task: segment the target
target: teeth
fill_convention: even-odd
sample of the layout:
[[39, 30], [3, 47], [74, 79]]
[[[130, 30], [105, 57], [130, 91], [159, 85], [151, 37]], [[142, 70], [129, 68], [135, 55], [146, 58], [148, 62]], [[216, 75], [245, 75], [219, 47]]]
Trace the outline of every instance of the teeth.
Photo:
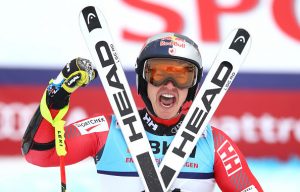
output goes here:
[[174, 95], [168, 94], [162, 94], [163, 97], [172, 98], [174, 98]]

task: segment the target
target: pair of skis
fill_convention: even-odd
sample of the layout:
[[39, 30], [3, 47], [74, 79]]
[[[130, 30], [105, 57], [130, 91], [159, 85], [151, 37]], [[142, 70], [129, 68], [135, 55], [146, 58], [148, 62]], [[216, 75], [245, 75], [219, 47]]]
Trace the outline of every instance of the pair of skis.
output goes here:
[[178, 175], [181, 169], [206, 127], [213, 114], [224, 96], [237, 73], [241, 64], [244, 60], [250, 49], [251, 39], [249, 33], [243, 29], [237, 29], [233, 31], [225, 41], [202, 85], [196, 97], [180, 127], [163, 160], [158, 168], [151, 148], [144, 129], [128, 83], [124, 72], [122, 68], [121, 62], [111, 36], [108, 25], [102, 13], [96, 7], [89, 6], [84, 8], [80, 14], [80, 27], [91, 54], [94, 65], [98, 71], [100, 78], [120, 127], [133, 159], [138, 173], [144, 185], [146, 191], [155, 192], [161, 192], [168, 191], [171, 185]]

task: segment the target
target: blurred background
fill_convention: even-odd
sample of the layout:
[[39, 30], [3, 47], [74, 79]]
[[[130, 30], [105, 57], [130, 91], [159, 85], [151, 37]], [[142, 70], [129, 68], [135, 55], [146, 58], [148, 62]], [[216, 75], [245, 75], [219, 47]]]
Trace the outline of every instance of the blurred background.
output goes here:
[[[195, 40], [199, 45], [202, 55], [205, 72], [209, 69], [223, 41], [232, 29], [241, 27], [247, 29], [252, 37], [252, 45], [250, 53], [230, 89], [214, 115], [211, 124], [225, 131], [238, 145], [246, 157], [251, 169], [266, 191], [300, 191], [300, 58], [300, 0], [192, 0], [188, 1], [178, 0], [110, 0], [12, 0], [8, 1], [0, 0], [0, 7], [0, 183], [0, 192], [19, 191], [59, 191], [59, 168], [40, 168], [27, 163], [22, 157], [20, 148], [21, 140], [30, 119], [38, 105], [44, 90], [51, 78], [55, 77], [67, 62], [76, 57], [91, 58], [80, 32], [78, 17], [80, 10], [86, 5], [95, 5], [102, 10], [110, 26], [112, 35], [138, 106], [142, 107], [142, 102], [136, 94], [134, 70], [135, 60], [146, 38], [153, 34], [165, 31], [171, 31], [184, 34]], [[71, 107], [66, 119], [69, 123], [94, 114], [112, 112], [109, 104], [98, 78], [93, 84], [76, 92], [71, 97]], [[97, 191], [97, 176], [92, 158], [66, 168], [69, 191]]]

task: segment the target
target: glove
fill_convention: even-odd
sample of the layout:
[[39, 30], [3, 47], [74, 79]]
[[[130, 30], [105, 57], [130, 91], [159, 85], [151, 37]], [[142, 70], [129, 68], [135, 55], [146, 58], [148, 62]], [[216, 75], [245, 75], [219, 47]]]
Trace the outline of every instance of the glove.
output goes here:
[[[64, 67], [57, 79], [62, 83], [62, 88], [66, 90], [69, 94], [73, 92], [79, 87], [83, 87], [88, 85], [96, 76], [96, 70], [94, 70], [89, 60], [81, 58], [78, 58], [74, 59]], [[63, 77], [60, 76], [62, 75]]]
[[72, 60], [68, 63], [65, 66], [56, 78], [51, 80], [47, 88], [47, 99], [46, 99], [48, 107], [56, 109], [60, 109], [65, 106], [69, 103], [69, 98], [70, 94], [74, 92], [77, 88], [87, 86], [91, 81], [95, 79], [97, 75], [97, 71], [93, 68], [91, 63], [89, 60], [78, 57], [78, 58]]

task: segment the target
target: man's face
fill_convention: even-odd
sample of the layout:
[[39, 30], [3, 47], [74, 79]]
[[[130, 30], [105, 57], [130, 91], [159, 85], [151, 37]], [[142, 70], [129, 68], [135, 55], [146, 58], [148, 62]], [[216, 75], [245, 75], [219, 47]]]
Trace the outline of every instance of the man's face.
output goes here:
[[148, 96], [151, 102], [153, 109], [157, 116], [163, 119], [169, 119], [175, 117], [176, 117], [186, 98], [188, 93], [188, 88], [180, 89], [174, 86], [175, 85], [171, 82], [173, 81], [168, 81], [167, 83], [159, 86], [155, 86], [150, 83], [149, 82], [147, 87], [148, 95]]
[[163, 119], [169, 119], [174, 117], [178, 115], [179, 111], [186, 99], [188, 94], [188, 89], [196, 84], [198, 69], [194, 64], [184, 60], [168, 58], [151, 58], [146, 61], [143, 72], [143, 78], [148, 82], [147, 87], [147, 92], [154, 111], [157, 116]]

